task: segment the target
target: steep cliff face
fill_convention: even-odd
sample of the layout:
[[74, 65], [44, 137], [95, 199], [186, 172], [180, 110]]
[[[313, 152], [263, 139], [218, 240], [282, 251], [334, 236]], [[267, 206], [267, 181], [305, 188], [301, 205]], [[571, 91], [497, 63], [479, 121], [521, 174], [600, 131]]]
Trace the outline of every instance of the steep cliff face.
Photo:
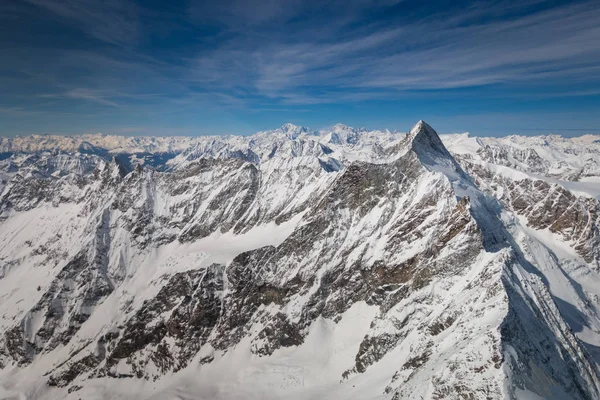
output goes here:
[[[578, 197], [546, 173], [550, 161], [504, 149], [509, 158], [479, 142], [458, 148], [461, 138], [440, 136], [422, 120], [407, 134], [359, 131], [341, 124], [322, 134], [290, 125], [248, 138], [201, 139], [157, 167], [128, 164], [101, 147], [85, 147], [88, 151], [18, 153], [0, 161], [2, 192], [0, 200], [0, 395], [35, 399], [66, 398], [342, 398], [432, 399], [451, 398], [600, 398], [599, 351], [600, 342], [597, 199]], [[541, 174], [527, 177], [496, 172], [499, 167]], [[502, 160], [518, 159], [519, 168]]]

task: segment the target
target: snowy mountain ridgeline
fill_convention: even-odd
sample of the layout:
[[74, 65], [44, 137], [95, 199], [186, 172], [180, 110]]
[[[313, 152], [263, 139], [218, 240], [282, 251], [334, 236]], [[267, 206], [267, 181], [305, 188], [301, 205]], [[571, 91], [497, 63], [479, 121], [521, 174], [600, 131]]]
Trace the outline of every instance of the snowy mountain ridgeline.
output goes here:
[[477, 138], [464, 134], [440, 136], [422, 120], [408, 133], [357, 130], [341, 124], [321, 133], [289, 124], [250, 136], [150, 138], [91, 135], [74, 137], [42, 136], [0, 139], [0, 399], [600, 399], [600, 137], [590, 135], [566, 140], [560, 136]]

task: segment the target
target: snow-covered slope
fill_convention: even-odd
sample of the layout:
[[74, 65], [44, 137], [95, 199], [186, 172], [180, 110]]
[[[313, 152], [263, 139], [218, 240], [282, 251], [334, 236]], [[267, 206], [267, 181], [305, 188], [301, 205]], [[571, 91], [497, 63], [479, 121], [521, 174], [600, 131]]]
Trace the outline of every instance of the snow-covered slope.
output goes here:
[[290, 124], [248, 137], [128, 138], [95, 135], [68, 138], [58, 137], [3, 139], [0, 176], [0, 398], [53, 399], [233, 399], [237, 398], [486, 399], [600, 399], [600, 269], [598, 201], [591, 188], [597, 160], [595, 138], [471, 138], [468, 134], [440, 136], [422, 120], [407, 133], [359, 130], [341, 124], [320, 133]]

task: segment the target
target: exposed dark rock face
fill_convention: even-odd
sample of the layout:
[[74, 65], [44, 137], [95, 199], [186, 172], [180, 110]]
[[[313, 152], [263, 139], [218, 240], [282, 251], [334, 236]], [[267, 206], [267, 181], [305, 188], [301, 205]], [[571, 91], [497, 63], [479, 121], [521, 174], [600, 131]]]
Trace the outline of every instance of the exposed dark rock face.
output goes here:
[[[223, 268], [216, 263], [201, 271], [196, 270], [173, 275], [154, 298], [145, 302], [139, 311], [128, 321], [119, 337], [110, 343], [105, 368], [106, 374], [111, 375], [111, 368], [123, 359], [134, 367], [137, 377], [149, 377], [144, 367], [151, 359], [158, 368], [161, 375], [171, 370], [177, 371], [185, 366], [207, 340], [221, 313], [221, 294], [223, 290]], [[144, 350], [149, 351], [149, 358], [138, 357]]]

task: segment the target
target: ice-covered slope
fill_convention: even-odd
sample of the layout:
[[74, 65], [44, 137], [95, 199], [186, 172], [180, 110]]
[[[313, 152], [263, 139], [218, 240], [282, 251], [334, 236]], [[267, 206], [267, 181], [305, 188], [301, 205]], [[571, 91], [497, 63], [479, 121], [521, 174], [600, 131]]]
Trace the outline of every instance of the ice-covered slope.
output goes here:
[[[441, 137], [422, 120], [409, 133], [357, 130], [340, 124], [322, 133], [291, 125], [247, 137], [208, 137], [193, 139], [157, 166], [135, 164], [120, 155], [154, 152], [141, 137], [132, 151], [130, 139], [113, 138], [114, 147], [86, 139], [87, 145], [77, 151], [59, 145], [43, 151], [23, 147], [0, 162], [0, 398], [55, 399], [308, 398], [425, 399], [600, 398], [600, 307], [597, 199], [575, 195], [550, 169], [541, 169], [534, 156], [520, 153], [514, 137], [492, 144], [463, 135]], [[556, 147], [552, 160], [570, 160], [568, 145]], [[179, 139], [156, 139], [158, 151]]]

